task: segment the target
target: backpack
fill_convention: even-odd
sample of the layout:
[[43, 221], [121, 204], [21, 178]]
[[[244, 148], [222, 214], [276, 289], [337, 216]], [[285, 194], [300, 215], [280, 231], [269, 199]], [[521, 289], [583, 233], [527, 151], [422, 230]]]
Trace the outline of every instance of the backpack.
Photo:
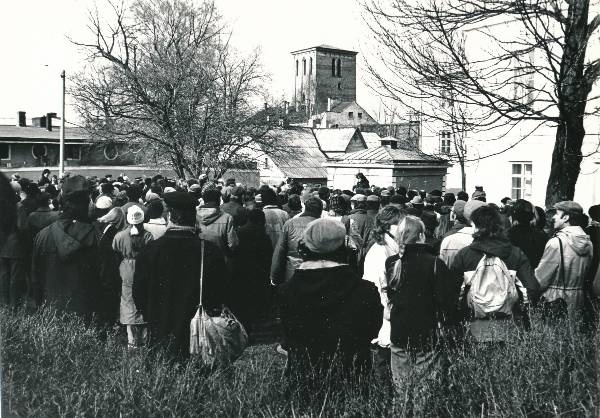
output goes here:
[[477, 266], [474, 272], [465, 272], [462, 290], [463, 294], [466, 287], [470, 286], [467, 295], [467, 306], [473, 311], [475, 319], [487, 318], [496, 314], [504, 314], [508, 316], [512, 315], [513, 306], [518, 302], [519, 298], [516, 286], [516, 274], [509, 271], [505, 263], [498, 257], [484, 254]]

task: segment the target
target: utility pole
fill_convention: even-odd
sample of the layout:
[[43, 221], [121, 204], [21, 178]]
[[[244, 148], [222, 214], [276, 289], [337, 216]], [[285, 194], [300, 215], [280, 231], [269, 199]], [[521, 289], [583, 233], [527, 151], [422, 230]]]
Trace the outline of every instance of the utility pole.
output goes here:
[[66, 81], [65, 71], [63, 70], [61, 74], [62, 82], [62, 105], [61, 126], [60, 133], [59, 156], [59, 177], [62, 177], [64, 173], [64, 158], [65, 124], [65, 84], [66, 86], [65, 79]]

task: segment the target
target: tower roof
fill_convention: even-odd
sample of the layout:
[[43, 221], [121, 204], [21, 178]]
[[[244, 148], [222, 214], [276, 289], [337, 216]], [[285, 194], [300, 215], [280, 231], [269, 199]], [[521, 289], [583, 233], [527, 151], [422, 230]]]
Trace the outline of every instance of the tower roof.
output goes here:
[[305, 48], [290, 52], [293, 55], [311, 50], [319, 50], [323, 51], [339, 53], [347, 55], [356, 55], [359, 53], [358, 52], [350, 50], [343, 49], [332, 46], [331, 45], [321, 44], [321, 45]]

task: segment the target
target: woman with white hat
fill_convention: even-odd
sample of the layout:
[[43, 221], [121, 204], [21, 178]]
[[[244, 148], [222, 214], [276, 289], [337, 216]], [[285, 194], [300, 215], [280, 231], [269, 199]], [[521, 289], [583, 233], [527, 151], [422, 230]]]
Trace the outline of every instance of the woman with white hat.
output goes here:
[[142, 209], [135, 205], [128, 207], [127, 214], [127, 219], [128, 227], [116, 235], [113, 241], [113, 248], [122, 258], [119, 268], [120, 275], [122, 280], [120, 311], [120, 323], [127, 326], [128, 345], [131, 349], [145, 344], [146, 340], [146, 329], [142, 316], [137, 310], [133, 300], [132, 293], [133, 279], [135, 271], [135, 259], [149, 242], [153, 239], [152, 234], [144, 229], [143, 225], [144, 219], [144, 213]]

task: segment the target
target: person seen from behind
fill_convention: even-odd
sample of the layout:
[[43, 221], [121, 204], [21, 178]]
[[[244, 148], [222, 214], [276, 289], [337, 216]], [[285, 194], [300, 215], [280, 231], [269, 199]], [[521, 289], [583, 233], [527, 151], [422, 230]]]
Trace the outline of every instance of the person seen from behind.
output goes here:
[[548, 238], [544, 232], [536, 229], [532, 222], [535, 218], [534, 206], [529, 202], [522, 199], [517, 199], [512, 205], [512, 226], [509, 231], [509, 239], [512, 244], [520, 248], [528, 258], [533, 269], [537, 268], [542, 256]]
[[357, 377], [369, 372], [371, 364], [370, 342], [377, 335], [382, 323], [382, 308], [376, 287], [371, 283], [361, 279], [347, 264], [343, 264], [346, 252], [344, 246], [346, 231], [341, 222], [321, 217], [309, 223], [303, 233], [299, 248], [303, 261], [296, 270], [293, 277], [279, 287], [278, 302], [282, 322], [283, 340], [282, 346], [288, 353], [286, 372], [288, 379], [300, 383], [304, 390], [313, 390], [322, 387], [324, 377], [334, 371], [342, 372], [345, 377]]
[[385, 262], [387, 281], [386, 291], [390, 306], [389, 310], [391, 353], [391, 368], [394, 387], [396, 392], [395, 403], [402, 406], [402, 416], [411, 412], [416, 415], [422, 413], [426, 398], [426, 377], [438, 376], [442, 373], [443, 361], [441, 348], [442, 340], [440, 329], [453, 325], [456, 321], [456, 300], [459, 288], [443, 261], [431, 254], [431, 247], [425, 243], [425, 226], [419, 217], [408, 215], [400, 223], [397, 239], [398, 253], [388, 258]]
[[529, 328], [528, 306], [530, 301], [535, 299], [539, 294], [540, 286], [535, 277], [528, 259], [521, 249], [511, 244], [504, 229], [501, 214], [493, 207], [485, 205], [476, 209], [471, 215], [473, 227], [473, 242], [456, 254], [450, 267], [454, 275], [462, 282], [460, 304], [464, 318], [468, 321], [468, 336], [473, 342], [488, 344], [498, 347], [512, 338], [521, 330]]
[[119, 232], [115, 235], [112, 246], [114, 251], [122, 258], [119, 269], [122, 282], [120, 304], [120, 322], [127, 327], [128, 343], [128, 348], [136, 348], [145, 345], [147, 337], [147, 330], [144, 324], [144, 320], [141, 314], [136, 307], [133, 300], [132, 291], [134, 275], [136, 267], [136, 258], [142, 251], [149, 242], [153, 240], [152, 234], [144, 229], [143, 225], [144, 217], [144, 211], [134, 204], [128, 208], [126, 219], [128, 224], [127, 229]]

